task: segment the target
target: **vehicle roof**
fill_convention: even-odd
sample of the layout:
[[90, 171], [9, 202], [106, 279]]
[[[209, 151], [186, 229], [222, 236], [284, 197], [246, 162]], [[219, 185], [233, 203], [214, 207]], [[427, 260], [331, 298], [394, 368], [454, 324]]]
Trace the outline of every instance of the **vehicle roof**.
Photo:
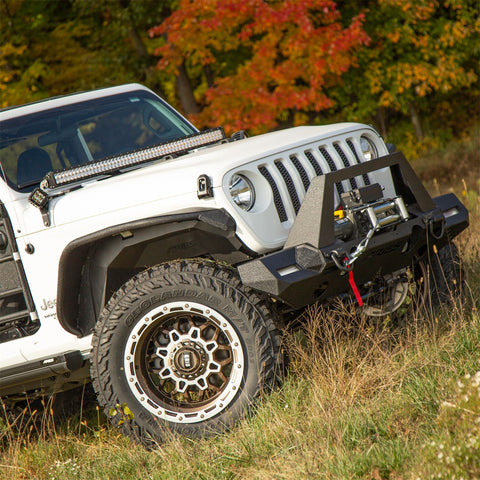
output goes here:
[[0, 109], [0, 121], [46, 110], [71, 104], [103, 97], [134, 91], [142, 90], [151, 92], [151, 90], [141, 84], [133, 83], [117, 86], [104, 88], [83, 92], [78, 92], [66, 95], [51, 97], [27, 104], [16, 106], [12, 106]]

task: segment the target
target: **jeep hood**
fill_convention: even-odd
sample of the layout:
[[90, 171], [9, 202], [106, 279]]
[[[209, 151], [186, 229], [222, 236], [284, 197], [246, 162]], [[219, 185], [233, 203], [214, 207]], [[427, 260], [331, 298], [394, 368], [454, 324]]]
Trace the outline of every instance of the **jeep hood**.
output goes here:
[[[120, 174], [107, 177], [96, 177], [82, 182], [82, 188], [61, 188], [53, 190], [49, 208], [52, 215], [53, 224], [57, 226], [77, 221], [81, 219], [109, 215], [109, 224], [122, 223], [132, 220], [158, 215], [178, 213], [216, 207], [214, 199], [198, 200], [197, 195], [197, 178], [202, 175], [208, 175], [214, 188], [222, 185], [222, 179], [226, 172], [245, 164], [278, 154], [312, 142], [359, 130], [366, 130], [378, 136], [372, 128], [365, 125], [352, 123], [335, 124], [337, 125], [299, 127], [265, 134], [233, 142], [206, 147], [172, 159], [160, 159]], [[29, 205], [24, 215], [40, 217], [40, 213], [36, 207]], [[56, 196], [57, 192], [65, 191], [64, 195]], [[139, 207], [142, 212], [139, 217]]]

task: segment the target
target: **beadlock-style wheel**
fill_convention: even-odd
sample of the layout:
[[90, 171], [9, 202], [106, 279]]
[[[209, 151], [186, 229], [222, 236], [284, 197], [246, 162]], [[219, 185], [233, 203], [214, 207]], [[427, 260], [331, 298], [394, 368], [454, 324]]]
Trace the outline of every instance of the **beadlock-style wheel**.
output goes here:
[[91, 377], [98, 399], [112, 423], [120, 427], [124, 433], [149, 447], [164, 439], [167, 431], [196, 436], [218, 432], [230, 427], [247, 412], [261, 392], [272, 387], [281, 371], [280, 335], [275, 326], [275, 318], [268, 300], [242, 285], [234, 269], [202, 260], [171, 262], [153, 267], [135, 276], [117, 291], [107, 304], [99, 319], [92, 338]]
[[240, 388], [244, 370], [243, 351], [240, 340], [235, 330], [226, 318], [218, 312], [201, 304], [193, 302], [172, 302], [156, 308], [141, 318], [134, 327], [125, 347], [124, 362], [125, 371], [129, 373], [128, 384], [133, 394], [144, 408], [160, 418], [173, 422], [193, 423], [205, 420], [218, 414], [229, 404]]
[[411, 267], [376, 280], [376, 289], [382, 292], [367, 298], [363, 310], [365, 314], [374, 317], [380, 317], [392, 314], [401, 315], [408, 313], [407, 309], [411, 306], [417, 311], [421, 309], [434, 310], [444, 304], [448, 304], [461, 297], [464, 279], [464, 274], [461, 264], [457, 247], [453, 243], [449, 243], [417, 263]]
[[380, 278], [375, 280], [376, 288], [382, 292], [368, 298], [364, 303], [363, 311], [367, 316], [376, 317], [382, 317], [396, 313], [403, 314], [405, 309], [413, 303], [416, 309], [421, 308], [424, 304], [428, 294], [427, 268], [424, 262], [419, 262], [414, 269], [408, 268]]

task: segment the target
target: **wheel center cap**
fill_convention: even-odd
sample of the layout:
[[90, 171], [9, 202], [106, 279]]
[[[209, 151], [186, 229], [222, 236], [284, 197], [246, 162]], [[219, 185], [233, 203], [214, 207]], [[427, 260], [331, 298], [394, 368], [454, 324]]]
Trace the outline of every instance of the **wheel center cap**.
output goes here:
[[199, 355], [193, 350], [189, 348], [182, 348], [176, 353], [174, 361], [175, 365], [178, 370], [185, 372], [190, 372], [195, 371], [197, 367], [199, 362]]
[[175, 353], [173, 360], [173, 366], [175, 371], [182, 375], [188, 375], [188, 376], [201, 374], [205, 370], [207, 362], [207, 357], [203, 348], [194, 342], [189, 342], [180, 347]]

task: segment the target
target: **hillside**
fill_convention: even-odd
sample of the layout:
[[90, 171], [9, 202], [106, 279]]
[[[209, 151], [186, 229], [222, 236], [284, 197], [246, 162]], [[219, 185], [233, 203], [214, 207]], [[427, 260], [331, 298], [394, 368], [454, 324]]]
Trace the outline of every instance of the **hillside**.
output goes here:
[[285, 332], [284, 347], [290, 359], [288, 377], [278, 389], [262, 398], [255, 412], [228, 433], [207, 439], [172, 438], [151, 452], [135, 445], [107, 424], [102, 413], [93, 409], [70, 418], [64, 423], [54, 422], [54, 410], [47, 406], [44, 412], [26, 410], [13, 421], [4, 415], [0, 422], [0, 478], [7, 480], [126, 479], [286, 479], [425, 479], [480, 478], [480, 366], [478, 347], [480, 340], [480, 139], [477, 134], [472, 139], [453, 144], [441, 152], [434, 152], [413, 162], [415, 167], [433, 195], [451, 190], [462, 198], [470, 212], [471, 227], [457, 240], [467, 281], [463, 300], [455, 299], [443, 312], [410, 314], [405, 321], [373, 322], [344, 311], [328, 314], [319, 306], [305, 312], [305, 330], [292, 329]]

